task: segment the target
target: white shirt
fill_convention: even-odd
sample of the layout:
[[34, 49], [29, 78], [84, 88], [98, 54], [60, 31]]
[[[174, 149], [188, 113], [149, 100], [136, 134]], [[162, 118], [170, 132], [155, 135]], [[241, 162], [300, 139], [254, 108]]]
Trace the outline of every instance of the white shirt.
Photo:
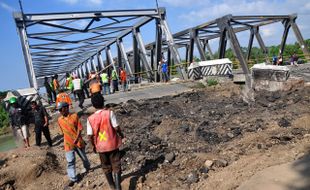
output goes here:
[[[119, 126], [117, 121], [116, 118], [116, 117], [113, 111], [110, 111], [110, 119], [112, 127], [115, 128]], [[87, 135], [93, 135], [93, 131], [90, 123], [88, 119], [87, 120]], [[97, 113], [101, 111], [102, 110], [99, 110], [94, 113]]]
[[74, 78], [73, 83], [74, 90], [81, 90], [81, 79], [75, 79]]

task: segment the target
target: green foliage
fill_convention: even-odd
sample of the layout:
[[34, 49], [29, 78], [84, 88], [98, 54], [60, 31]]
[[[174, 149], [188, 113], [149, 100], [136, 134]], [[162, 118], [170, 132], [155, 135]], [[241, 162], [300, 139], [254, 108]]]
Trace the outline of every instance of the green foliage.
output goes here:
[[[301, 61], [302, 59], [304, 63], [305, 61], [305, 56], [304, 56], [300, 46], [297, 42], [294, 44], [286, 44], [283, 54], [284, 62], [288, 62], [289, 59], [292, 54], [296, 53], [298, 56]], [[250, 67], [254, 65], [254, 64], [266, 62], [264, 53], [263, 52], [259, 47], [252, 47], [250, 57], [250, 59], [248, 63]], [[233, 63], [233, 69], [239, 68], [239, 62], [235, 56], [231, 48], [228, 48], [225, 53], [225, 57], [230, 59]], [[273, 56], [277, 56], [279, 55], [280, 45], [276, 46], [271, 46], [267, 47], [269, 60], [271, 61], [271, 60]], [[246, 57], [247, 53], [247, 48], [245, 47], [241, 47], [244, 56]], [[305, 42], [308, 48], [309, 50], [310, 48], [310, 39], [306, 39]], [[216, 52], [214, 54], [214, 58], [218, 58], [219, 54], [220, 53]], [[209, 54], [207, 53], [206, 52], [207, 58], [209, 58]]]
[[218, 84], [218, 81], [214, 79], [208, 79], [207, 81], [207, 85], [210, 86], [214, 86]]
[[[5, 128], [8, 126], [9, 126], [9, 119], [8, 114], [5, 109], [3, 104], [0, 104], [0, 130], [1, 130], [0, 132]], [[6, 96], [7, 92], [6, 91], [4, 92], [0, 92], [0, 100], [4, 99]]]
[[5, 110], [3, 105], [1, 103], [0, 106], [0, 128], [4, 128], [9, 126], [9, 118], [8, 114]]

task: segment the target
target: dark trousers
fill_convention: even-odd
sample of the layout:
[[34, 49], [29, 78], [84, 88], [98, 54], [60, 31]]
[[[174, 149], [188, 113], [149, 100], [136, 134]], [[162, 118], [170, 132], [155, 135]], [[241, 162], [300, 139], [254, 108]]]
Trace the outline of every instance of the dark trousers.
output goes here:
[[49, 127], [47, 125], [46, 127], [42, 126], [35, 126], [36, 141], [36, 145], [39, 146], [41, 145], [42, 137], [42, 131], [46, 139], [49, 146], [52, 146], [52, 141], [50, 135]]
[[51, 97], [53, 98], [51, 98], [53, 103], [54, 102], [55, 102], [57, 97], [56, 93], [53, 89], [53, 91], [51, 91]]
[[115, 91], [119, 91], [118, 86], [118, 80], [112, 80], [113, 86], [113, 94]]
[[53, 101], [53, 96], [51, 91], [47, 91], [47, 95], [49, 103], [52, 103]]
[[85, 97], [83, 91], [81, 90], [76, 90], [75, 93], [78, 97], [79, 103], [79, 107], [82, 108], [83, 106], [84, 101]]
[[121, 171], [121, 155], [119, 149], [117, 149], [110, 152], [99, 153], [99, 155], [101, 163], [102, 168], [105, 174], [112, 173], [110, 172], [117, 173]]
[[[87, 98], [91, 98], [90, 97], [88, 90], [86, 86], [83, 86], [83, 90], [87, 97]], [[84, 97], [85, 97], [85, 96], [84, 95]]]

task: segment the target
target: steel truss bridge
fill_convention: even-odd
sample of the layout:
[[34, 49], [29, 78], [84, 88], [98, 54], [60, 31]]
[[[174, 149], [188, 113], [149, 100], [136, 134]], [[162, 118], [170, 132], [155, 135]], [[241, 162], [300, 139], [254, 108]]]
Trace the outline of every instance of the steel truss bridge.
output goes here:
[[[181, 62], [180, 52], [184, 52], [187, 64], [193, 62], [195, 47], [199, 54], [201, 60], [207, 60], [206, 51], [212, 59], [224, 58], [228, 41], [235, 56], [238, 60], [246, 77], [246, 83], [250, 84], [250, 75], [248, 63], [255, 37], [268, 63], [268, 51], [260, 34], [260, 27], [276, 23], [282, 23], [284, 29], [281, 42], [279, 55], [283, 54], [289, 30], [292, 28], [306, 58], [310, 62], [310, 55], [301, 33], [296, 23], [297, 15], [271, 15], [239, 16], [227, 15], [209, 22], [172, 34], [167, 23], [165, 7], [157, 9], [120, 10], [107, 11], [75, 12], [32, 14], [14, 13], [15, 22], [18, 29], [28, 75], [30, 86], [36, 88], [42, 87], [44, 78], [57, 74], [63, 78], [67, 72], [76, 74], [80, 77], [88, 75], [91, 70], [100, 71], [106, 69], [123, 67], [131, 77], [136, 76], [141, 72], [145, 73], [150, 81], [158, 81], [159, 77], [156, 71], [163, 54], [167, 53], [168, 65], [174, 64], [181, 79], [187, 79], [186, 69]], [[155, 38], [153, 43], [145, 44], [141, 32], [143, 26], [152, 24], [155, 32]], [[245, 31], [250, 32], [246, 56], [242, 51], [237, 33]], [[218, 38], [218, 57], [214, 57], [208, 41]], [[124, 38], [131, 37], [131, 44], [132, 50], [126, 51], [124, 44]], [[116, 48], [117, 56], [113, 56], [112, 48]], [[178, 50], [185, 47], [185, 51]]]

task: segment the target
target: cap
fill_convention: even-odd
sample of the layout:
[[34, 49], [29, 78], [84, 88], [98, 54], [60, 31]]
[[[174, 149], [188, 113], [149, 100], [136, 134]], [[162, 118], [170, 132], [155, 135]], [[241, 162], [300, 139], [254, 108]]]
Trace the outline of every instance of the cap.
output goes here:
[[59, 110], [65, 107], [68, 107], [70, 105], [68, 103], [64, 102], [59, 102], [57, 106], [58, 111]]

